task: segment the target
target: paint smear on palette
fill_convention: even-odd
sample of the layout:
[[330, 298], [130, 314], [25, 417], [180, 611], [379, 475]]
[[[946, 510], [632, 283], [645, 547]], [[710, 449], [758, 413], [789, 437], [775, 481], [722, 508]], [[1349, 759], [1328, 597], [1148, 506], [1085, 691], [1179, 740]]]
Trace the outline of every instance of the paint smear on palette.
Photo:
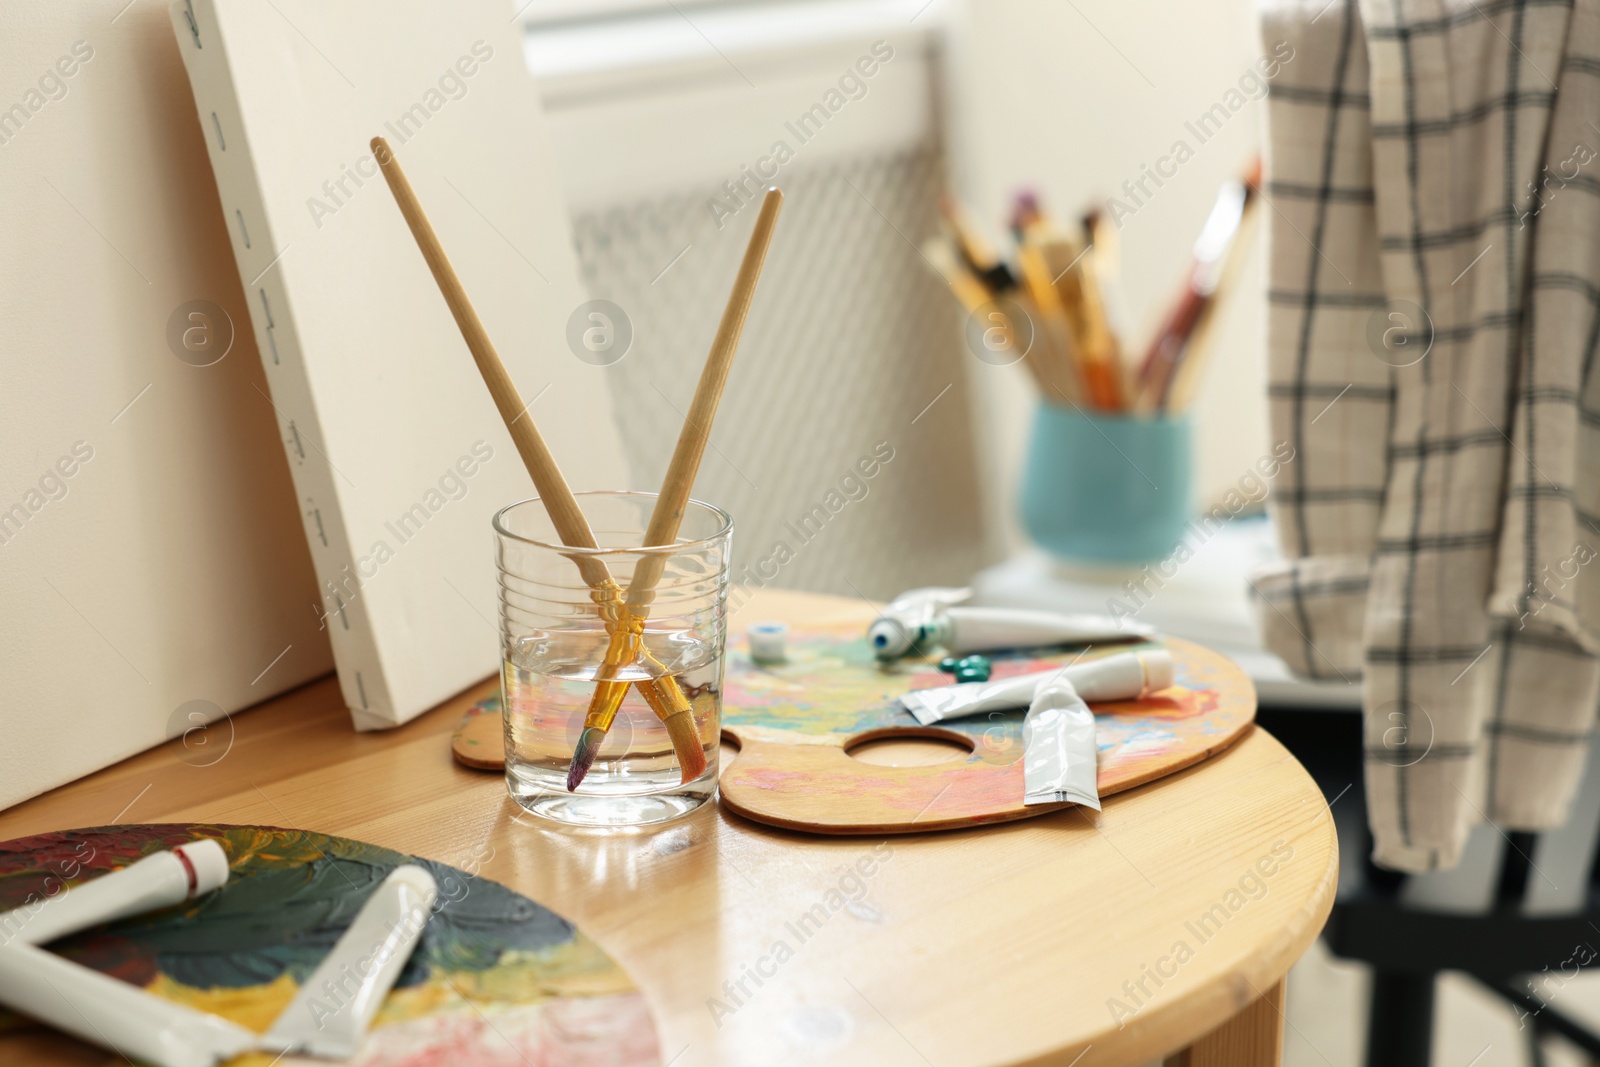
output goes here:
[[[767, 737], [787, 743], [837, 744], [840, 735], [853, 736], [874, 729], [918, 726], [898, 698], [911, 690], [951, 684], [952, 678], [929, 662], [911, 659], [881, 665], [871, 653], [858, 625], [829, 630], [799, 631], [790, 634], [787, 662], [777, 665], [755, 665], [744, 648], [730, 649], [723, 691], [722, 727], [742, 738]], [[1100, 753], [1158, 753], [1164, 738], [1170, 742], [1181, 731], [1188, 734], [1232, 732], [1231, 718], [1210, 719], [1219, 707], [1219, 679], [1209, 663], [1179, 662], [1176, 686], [1160, 697], [1140, 703], [1098, 704]], [[978, 759], [990, 761], [1020, 754], [1022, 709], [943, 723], [940, 727], [975, 738]], [[1068, 650], [1046, 655], [1000, 654], [991, 657], [995, 679], [1063, 666], [1075, 660], [1151, 646], [1141, 643], [1110, 646], [1084, 654]], [[464, 714], [452, 740], [460, 756], [463, 743], [474, 745], [467, 731], [481, 715], [501, 716], [498, 692], [472, 705]], [[499, 770], [504, 754], [496, 744], [489, 767]]]
[[[742, 647], [732, 651], [724, 684], [723, 726], [742, 746], [722, 777], [722, 798], [733, 810], [765, 822], [822, 832], [907, 831], [1004, 821], [1053, 810], [1023, 805], [1022, 727], [1026, 708], [940, 723], [933, 731], [923, 729], [898, 701], [908, 691], [952, 683], [927, 659], [880, 665], [871, 654], [859, 626], [791, 632], [786, 663], [757, 667]], [[1176, 667], [1175, 685], [1144, 700], [1096, 704], [1099, 787], [1102, 796], [1152, 780], [1199, 761], [1240, 737], [1254, 716], [1254, 690], [1236, 665], [1191, 643], [1171, 641]], [[968, 745], [971, 752], [925, 766], [880, 767], [849, 756], [852, 744], [893, 735], [938, 733]], [[991, 656], [994, 678], [1042, 671], [1150, 645], [1128, 643], [1086, 650], [1073, 649]]]
[[[573, 924], [535, 902], [471, 872], [356, 841], [303, 831], [210, 824], [149, 824], [57, 832], [0, 844], [0, 910], [46, 900], [61, 888], [120, 868], [152, 852], [202, 837], [218, 839], [230, 857], [230, 880], [223, 888], [194, 902], [85, 932], [51, 945], [52, 951], [177, 1002], [224, 1016], [255, 1031], [265, 1031], [348, 925], [371, 891], [395, 866], [413, 861], [427, 868], [439, 885], [439, 900], [416, 950], [384, 1003], [354, 1064], [360, 1067], [442, 1067], [468, 1063], [493, 1067], [660, 1067], [659, 1041], [645, 1001], [624, 970]], [[231, 1061], [231, 1067], [268, 1067], [274, 1057], [251, 1053]], [[0, 1031], [29, 1024], [15, 1016], [0, 1013]], [[493, 856], [487, 849], [468, 865], [475, 867]]]
[[[723, 696], [723, 725], [737, 735], [795, 742], [797, 734], [817, 743], [837, 743], [837, 736], [888, 728], [916, 728], [916, 721], [899, 702], [899, 697], [913, 690], [951, 684], [952, 677], [923, 660], [904, 660], [888, 665], [877, 663], [858, 627], [790, 633], [787, 663], [757, 667], [742, 648], [730, 654]], [[1219, 678], [1209, 663], [1179, 660], [1175, 687], [1149, 700], [1096, 705], [1097, 738], [1103, 777], [1108, 765], [1161, 757], [1197, 734], [1232, 732], [1236, 727], [1230, 716], [1212, 719], [1219, 706]], [[1020, 760], [1023, 709], [943, 722], [940, 727], [972, 738], [976, 747], [968, 762], [981, 766]], [[1102, 647], [1085, 654], [1071, 649], [1047, 654], [1016, 653], [991, 656], [995, 679], [1060, 667], [1079, 659], [1090, 659], [1152, 645], [1143, 643]]]
[[[723, 684], [722, 730], [738, 743], [739, 755], [724, 758], [720, 797], [729, 809], [758, 821], [820, 833], [909, 832], [980, 824], [1039, 815], [1055, 808], [1022, 804], [1023, 708], [945, 722], [932, 732], [971, 751], [929, 766], [879, 767], [849, 755], [852, 745], [900, 733], [928, 735], [898, 701], [908, 691], [952, 683], [930, 660], [904, 660], [884, 666], [869, 652], [860, 622], [791, 631], [784, 664], [755, 665], [741, 641], [730, 647]], [[1157, 779], [1206, 758], [1244, 735], [1254, 718], [1255, 694], [1247, 676], [1228, 659], [1185, 641], [1164, 642], [1175, 658], [1176, 685], [1141, 701], [1097, 704], [1098, 787], [1102, 797]], [[499, 770], [499, 695], [475, 703], [464, 714], [452, 743], [457, 758], [469, 766]], [[1095, 648], [992, 655], [994, 678], [1058, 668], [1072, 662], [1151, 646], [1126, 643]]]

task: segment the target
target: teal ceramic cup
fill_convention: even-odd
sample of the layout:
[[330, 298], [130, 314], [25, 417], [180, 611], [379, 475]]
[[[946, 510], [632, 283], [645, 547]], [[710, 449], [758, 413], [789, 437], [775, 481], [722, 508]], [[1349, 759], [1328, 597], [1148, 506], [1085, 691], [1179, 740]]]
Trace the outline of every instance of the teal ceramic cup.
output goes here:
[[1141, 417], [1094, 414], [1040, 402], [1034, 421], [1021, 490], [1022, 519], [1029, 536], [1053, 555], [1067, 561], [1091, 564], [1143, 564], [1164, 559], [1178, 546], [1191, 516], [1191, 425], [1186, 417]]

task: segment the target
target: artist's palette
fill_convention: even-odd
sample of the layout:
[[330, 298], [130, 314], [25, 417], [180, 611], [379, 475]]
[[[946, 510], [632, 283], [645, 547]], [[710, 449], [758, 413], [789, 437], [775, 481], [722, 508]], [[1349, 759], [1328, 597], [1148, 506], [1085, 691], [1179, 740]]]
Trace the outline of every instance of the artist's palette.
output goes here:
[[[912, 659], [885, 667], [874, 661], [858, 623], [790, 633], [787, 663], [772, 667], [755, 667], [743, 648], [730, 649], [724, 682], [722, 732], [739, 747], [736, 756], [725, 748], [720, 797], [731, 810], [764, 823], [821, 833], [858, 834], [936, 830], [1023, 818], [1060, 807], [1023, 805], [1022, 708], [922, 728], [897, 701], [902, 693], [952, 682], [931, 663]], [[1098, 786], [1102, 797], [1160, 778], [1197, 762], [1237, 740], [1253, 723], [1256, 696], [1249, 678], [1228, 659], [1187, 641], [1163, 640], [1176, 662], [1176, 685], [1141, 701], [1097, 704]], [[452, 741], [457, 758], [468, 766], [499, 771], [505, 761], [498, 697], [469, 708]], [[954, 760], [923, 766], [880, 766], [854, 757], [849, 750], [882, 737], [936, 737], [967, 750]], [[1146, 646], [1125, 644], [1041, 654], [992, 657], [996, 679]]]
[[[646, 1003], [627, 974], [573, 924], [525, 897], [473, 873], [360, 842], [315, 833], [262, 827], [196, 824], [150, 824], [55, 832], [0, 844], [0, 910], [59, 893], [60, 887], [122, 868], [151, 852], [200, 838], [216, 838], [230, 856], [229, 883], [190, 904], [122, 921], [55, 942], [50, 951], [179, 1003], [217, 1014], [258, 1032], [265, 1031], [344, 931], [370, 893], [393, 868], [405, 862], [425, 865], [438, 883], [439, 897], [419, 945], [382, 1006], [359, 1056], [346, 1062], [359, 1067], [419, 1067], [437, 1064], [560, 1064], [593, 1067], [660, 1067], [659, 1043]], [[230, 1061], [231, 1067], [268, 1067], [272, 1055], [247, 1054]], [[0, 1011], [0, 1031], [26, 1022]], [[493, 856], [487, 846], [466, 864], [474, 867]], [[319, 1062], [285, 1057], [278, 1064]]]

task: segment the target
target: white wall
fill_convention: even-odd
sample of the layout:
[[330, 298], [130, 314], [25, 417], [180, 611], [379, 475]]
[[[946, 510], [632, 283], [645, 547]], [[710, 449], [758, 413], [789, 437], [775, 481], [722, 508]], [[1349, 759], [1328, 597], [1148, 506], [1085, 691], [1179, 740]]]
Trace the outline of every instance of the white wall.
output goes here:
[[[960, 0], [949, 5], [951, 162], [955, 187], [999, 240], [1011, 195], [1018, 187], [1033, 186], [1059, 216], [1072, 216], [1093, 197], [1122, 196], [1121, 186], [1168, 152], [1180, 137], [1195, 149], [1194, 156], [1129, 218], [1120, 230], [1124, 301], [1133, 351], [1140, 352], [1179, 284], [1191, 247], [1221, 182], [1238, 171], [1257, 148], [1264, 103], [1250, 100], [1203, 145], [1184, 125], [1225, 95], [1262, 56], [1250, 0], [1218, 0], [1201, 4], [1099, 0]], [[1196, 404], [1197, 485], [1202, 500], [1218, 495], [1238, 479], [1267, 448], [1264, 384], [1264, 297], [1258, 249], [1220, 326], [1213, 361]], [[979, 375], [995, 452], [995, 476], [1014, 488], [1033, 401], [1032, 389], [1013, 367]]]

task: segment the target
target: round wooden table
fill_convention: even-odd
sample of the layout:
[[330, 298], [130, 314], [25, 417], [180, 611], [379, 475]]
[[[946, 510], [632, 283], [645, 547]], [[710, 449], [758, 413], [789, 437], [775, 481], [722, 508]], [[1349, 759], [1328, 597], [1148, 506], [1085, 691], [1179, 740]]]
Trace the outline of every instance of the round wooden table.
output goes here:
[[[329, 677], [235, 717], [227, 755], [206, 767], [185, 763], [173, 742], [0, 814], [0, 839], [111, 822], [204, 821], [271, 824], [337, 834], [464, 866], [493, 850], [478, 872], [512, 886], [577, 922], [628, 969], [658, 1017], [664, 1065], [887, 1065], [1140, 1064], [1155, 1060], [1248, 1067], [1279, 1062], [1283, 977], [1320, 931], [1334, 898], [1338, 851], [1331, 816], [1315, 783], [1279, 743], [1260, 729], [1196, 767], [1107, 799], [1100, 815], [1076, 809], [984, 828], [882, 838], [821, 837], [767, 828], [712, 806], [655, 832], [579, 834], [539, 822], [508, 801], [501, 778], [457, 766], [448, 739], [463, 708], [493, 689], [488, 681], [396, 731], [354, 734], [334, 680]], [[763, 591], [741, 609], [729, 633], [760, 617], [805, 622], [871, 610], [856, 601]], [[35, 1031], [0, 1038], [0, 1062], [105, 1063], [105, 1055], [53, 1034]]]

